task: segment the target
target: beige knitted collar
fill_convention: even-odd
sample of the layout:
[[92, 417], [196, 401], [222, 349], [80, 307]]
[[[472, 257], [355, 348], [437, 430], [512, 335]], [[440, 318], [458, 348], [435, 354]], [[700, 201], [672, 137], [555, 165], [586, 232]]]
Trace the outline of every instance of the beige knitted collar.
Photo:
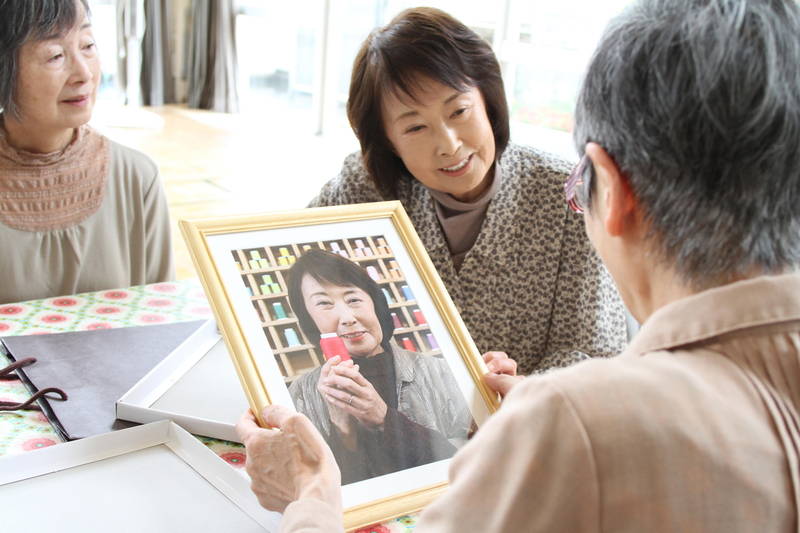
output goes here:
[[109, 158], [109, 146], [106, 138], [85, 125], [77, 129], [72, 141], [61, 151], [44, 154], [37, 154], [17, 149], [9, 145], [5, 131], [0, 122], [0, 222], [12, 228], [25, 231], [47, 231], [67, 228], [84, 221], [99, 209], [104, 195]]

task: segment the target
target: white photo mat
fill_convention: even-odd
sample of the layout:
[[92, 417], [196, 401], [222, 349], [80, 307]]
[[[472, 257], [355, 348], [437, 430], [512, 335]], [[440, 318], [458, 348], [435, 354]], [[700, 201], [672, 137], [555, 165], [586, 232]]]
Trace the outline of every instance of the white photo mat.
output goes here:
[[0, 501], [3, 509], [2, 528], [3, 532], [42, 531], [77, 532], [167, 532], [182, 531], [205, 532], [231, 531], [244, 532], [277, 532], [281, 515], [264, 510], [249, 489], [249, 480], [218, 457], [190, 434], [172, 422], [161, 421], [28, 452], [0, 458]]

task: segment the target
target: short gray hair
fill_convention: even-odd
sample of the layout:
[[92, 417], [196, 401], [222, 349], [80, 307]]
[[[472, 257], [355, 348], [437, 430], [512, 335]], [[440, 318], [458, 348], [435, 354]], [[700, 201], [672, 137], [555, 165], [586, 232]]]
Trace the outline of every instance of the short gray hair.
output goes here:
[[[0, 0], [0, 111], [19, 119], [19, 111], [15, 101], [15, 93], [17, 82], [19, 51], [23, 44], [29, 40], [35, 40], [47, 38], [69, 30], [75, 26], [80, 12], [77, 8], [78, 0]], [[87, 14], [90, 12], [87, 0], [80, 0]]]
[[610, 23], [591, 61], [579, 95], [575, 116], [574, 142], [581, 154], [590, 140], [603, 146], [622, 170], [651, 225], [651, 237], [664, 261], [673, 265], [685, 281], [697, 288], [709, 287], [753, 271], [774, 273], [800, 265], [800, 5], [794, 0], [640, 0]]

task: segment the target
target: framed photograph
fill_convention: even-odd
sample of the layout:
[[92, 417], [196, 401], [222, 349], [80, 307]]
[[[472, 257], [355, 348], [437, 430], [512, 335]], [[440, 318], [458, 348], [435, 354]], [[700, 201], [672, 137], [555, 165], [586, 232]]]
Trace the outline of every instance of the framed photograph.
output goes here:
[[485, 365], [401, 204], [397, 201], [307, 209], [245, 217], [181, 221], [180, 226], [251, 407], [257, 415], [268, 403], [287, 405], [308, 416], [331, 446], [342, 473], [345, 528], [353, 529], [421, 509], [444, 488], [449, 460], [497, 407], [497, 397], [482, 384]]
[[51, 531], [85, 533], [116, 531], [182, 531], [205, 532], [232, 531], [269, 533], [279, 531], [280, 515], [263, 509], [249, 488], [249, 480], [231, 467], [185, 430], [170, 421], [162, 421], [103, 434], [16, 455], [0, 457], [0, 499], [3, 503], [3, 531]]

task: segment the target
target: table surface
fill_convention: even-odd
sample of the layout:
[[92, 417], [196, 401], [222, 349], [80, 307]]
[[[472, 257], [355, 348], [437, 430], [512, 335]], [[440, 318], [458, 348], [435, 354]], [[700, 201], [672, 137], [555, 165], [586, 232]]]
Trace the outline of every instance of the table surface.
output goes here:
[[[41, 334], [169, 323], [212, 318], [211, 310], [197, 279], [189, 279], [121, 289], [106, 290], [76, 295], [0, 305], [0, 336]], [[0, 456], [21, 453], [56, 444], [61, 441], [45, 416], [39, 411], [0, 412]], [[237, 443], [197, 436], [198, 439], [234, 468], [243, 469], [246, 459], [243, 447]], [[410, 532], [416, 526], [416, 514], [399, 518], [359, 530], [359, 533], [389, 533]], [[0, 381], [0, 400], [13, 401], [24, 401], [31, 395], [19, 380]], [[0, 354], [0, 368], [8, 363], [7, 359]]]

